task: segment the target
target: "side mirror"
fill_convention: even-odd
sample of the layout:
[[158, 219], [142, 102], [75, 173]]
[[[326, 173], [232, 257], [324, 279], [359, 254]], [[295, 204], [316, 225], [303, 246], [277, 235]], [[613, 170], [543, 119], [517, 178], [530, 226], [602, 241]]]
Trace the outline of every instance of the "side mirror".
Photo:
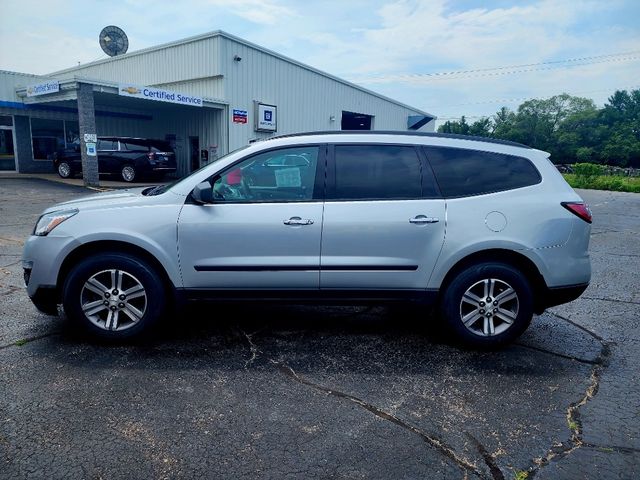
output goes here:
[[202, 204], [208, 204], [213, 203], [213, 193], [211, 184], [207, 181], [197, 184], [190, 195], [197, 203]]

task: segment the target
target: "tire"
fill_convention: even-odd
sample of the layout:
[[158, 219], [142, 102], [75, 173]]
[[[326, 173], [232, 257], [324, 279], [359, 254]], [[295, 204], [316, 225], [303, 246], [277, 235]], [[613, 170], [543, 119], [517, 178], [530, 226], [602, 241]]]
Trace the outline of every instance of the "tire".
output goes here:
[[122, 340], [132, 338], [150, 330], [160, 319], [166, 307], [166, 293], [158, 273], [145, 262], [129, 254], [112, 252], [84, 259], [71, 270], [64, 283], [62, 295], [64, 311], [73, 324], [93, 336], [106, 340]]
[[459, 273], [447, 286], [440, 303], [440, 312], [448, 328], [463, 344], [478, 348], [496, 348], [512, 342], [522, 334], [530, 324], [533, 314], [533, 291], [526, 278], [518, 269], [506, 264], [495, 262], [488, 262], [471, 266]]
[[65, 161], [63, 161], [58, 164], [57, 168], [57, 172], [61, 178], [69, 178], [73, 176], [73, 171], [70, 164]]
[[126, 182], [133, 182], [137, 177], [137, 172], [134, 166], [130, 164], [127, 164], [122, 167], [121, 171], [121, 175], [122, 179]]

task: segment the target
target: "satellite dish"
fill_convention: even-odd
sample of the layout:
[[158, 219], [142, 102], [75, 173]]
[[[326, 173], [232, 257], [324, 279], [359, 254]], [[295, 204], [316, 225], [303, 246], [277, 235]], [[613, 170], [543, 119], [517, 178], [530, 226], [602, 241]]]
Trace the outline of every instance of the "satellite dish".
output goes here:
[[111, 25], [102, 29], [99, 35], [99, 42], [102, 49], [107, 55], [112, 56], [122, 55], [127, 52], [129, 44], [127, 36], [123, 30], [116, 26]]

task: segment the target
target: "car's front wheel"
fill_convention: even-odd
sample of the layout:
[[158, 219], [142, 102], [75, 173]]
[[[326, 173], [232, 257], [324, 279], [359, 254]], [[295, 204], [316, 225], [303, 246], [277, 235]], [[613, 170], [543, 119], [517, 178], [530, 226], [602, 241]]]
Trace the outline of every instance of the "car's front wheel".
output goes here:
[[108, 253], [98, 256], [86, 258], [74, 267], [67, 277], [63, 287], [63, 304], [66, 315], [74, 323], [92, 335], [105, 339], [114, 340], [129, 338], [136, 336], [152, 327], [160, 318], [164, 311], [166, 304], [164, 288], [157, 272], [145, 262], [131, 255], [122, 253]]
[[464, 343], [471, 346], [485, 348], [497, 347], [513, 341], [524, 332], [530, 323], [533, 315], [533, 295], [531, 287], [525, 276], [517, 269], [510, 265], [496, 262], [487, 262], [471, 266], [459, 273], [448, 285], [440, 303], [440, 311], [450, 330]]
[[65, 161], [61, 161], [58, 165], [57, 167], [57, 171], [60, 177], [63, 178], [69, 178], [73, 175], [73, 171], [70, 164], [69, 163]]

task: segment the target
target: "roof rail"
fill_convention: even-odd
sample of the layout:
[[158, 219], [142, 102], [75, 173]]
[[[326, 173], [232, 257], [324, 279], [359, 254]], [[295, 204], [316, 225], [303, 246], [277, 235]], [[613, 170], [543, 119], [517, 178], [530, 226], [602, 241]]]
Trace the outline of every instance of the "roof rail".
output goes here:
[[529, 149], [534, 148], [524, 144], [511, 141], [486, 137], [457, 134], [429, 132], [401, 131], [367, 130], [335, 130], [333, 131], [318, 131], [294, 133], [281, 135], [264, 139], [269, 140], [293, 137], [320, 135], [330, 135], [357, 134], [372, 135], [377, 134], [384, 135], [411, 136], [441, 138], [446, 138], [471, 141], [477, 141], [489, 143], [506, 145]]

